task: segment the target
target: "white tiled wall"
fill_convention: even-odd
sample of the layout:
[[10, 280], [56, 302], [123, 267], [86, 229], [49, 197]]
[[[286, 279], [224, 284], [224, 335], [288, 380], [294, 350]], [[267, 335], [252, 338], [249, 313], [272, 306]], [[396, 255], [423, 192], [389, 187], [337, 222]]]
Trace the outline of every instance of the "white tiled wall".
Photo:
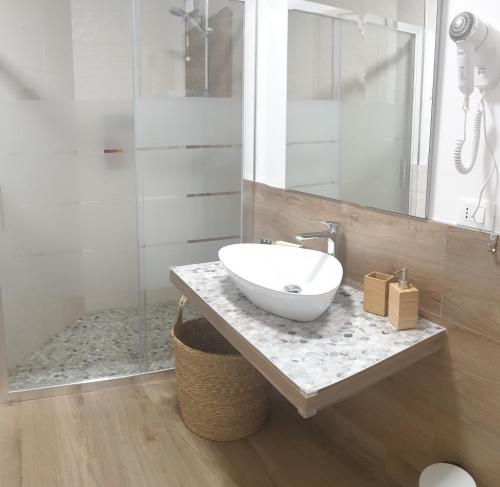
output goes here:
[[151, 99], [141, 100], [137, 107], [137, 146], [139, 150], [143, 148], [162, 148], [170, 146], [179, 146], [231, 144], [241, 145], [242, 141], [241, 104], [241, 98], [179, 97], [175, 98]]
[[241, 158], [242, 147], [237, 146], [232, 147], [210, 148], [159, 150], [152, 150], [138, 151], [136, 155], [137, 163], [141, 170], [145, 196], [149, 197], [170, 196], [185, 196], [189, 194], [201, 194], [239, 191], [241, 184], [241, 168], [238, 162]]

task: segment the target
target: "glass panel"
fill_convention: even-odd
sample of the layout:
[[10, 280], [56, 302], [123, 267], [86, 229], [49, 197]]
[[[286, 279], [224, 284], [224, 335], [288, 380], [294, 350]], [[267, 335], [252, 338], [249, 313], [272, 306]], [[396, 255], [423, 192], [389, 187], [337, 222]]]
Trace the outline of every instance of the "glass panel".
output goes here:
[[10, 390], [29, 389], [139, 373], [171, 367], [169, 331], [175, 317], [177, 294], [169, 283], [169, 266], [215, 260], [220, 246], [240, 241], [241, 220], [242, 98], [244, 4], [232, 1], [136, 0], [132, 1], [56, 0], [35, 10], [29, 0], [4, 4], [0, 10], [0, 39], [3, 47], [0, 62], [0, 224], [0, 266]]
[[10, 390], [49, 386], [133, 373], [140, 370], [138, 258], [137, 253], [137, 205], [134, 152], [134, 100], [131, 2], [94, 2], [82, 0], [43, 2], [35, 8], [32, 1], [3, 2], [0, 14], [0, 34], [2, 49], [0, 76], [0, 125], [4, 134], [0, 139], [1, 230], [0, 261], [3, 310]]
[[415, 34], [368, 23], [362, 25], [355, 21], [291, 10], [289, 14], [286, 184], [288, 188], [396, 212], [408, 214], [410, 202], [410, 164], [411, 160], [415, 49]]
[[170, 266], [216, 260], [218, 251], [222, 246], [240, 241], [241, 220], [242, 111], [243, 39], [244, 3], [226, 0], [165, 1], [139, 0], [139, 37], [138, 48], [141, 74], [137, 104], [137, 160], [141, 190], [141, 206], [140, 219], [143, 272], [141, 285], [146, 305], [147, 365], [148, 371], [172, 367], [169, 342], [170, 330], [175, 318], [178, 294], [169, 281]]

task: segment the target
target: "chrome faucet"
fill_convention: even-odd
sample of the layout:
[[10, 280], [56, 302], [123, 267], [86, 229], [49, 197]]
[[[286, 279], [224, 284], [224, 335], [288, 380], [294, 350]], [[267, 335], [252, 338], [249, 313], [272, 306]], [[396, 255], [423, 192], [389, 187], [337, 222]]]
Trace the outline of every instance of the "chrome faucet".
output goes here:
[[322, 220], [310, 219], [311, 222], [319, 223], [324, 225], [328, 228], [322, 232], [311, 232], [301, 233], [296, 235], [296, 240], [300, 242], [313, 239], [326, 238], [328, 243], [327, 252], [330, 256], [335, 256], [335, 238], [339, 224], [329, 221]]

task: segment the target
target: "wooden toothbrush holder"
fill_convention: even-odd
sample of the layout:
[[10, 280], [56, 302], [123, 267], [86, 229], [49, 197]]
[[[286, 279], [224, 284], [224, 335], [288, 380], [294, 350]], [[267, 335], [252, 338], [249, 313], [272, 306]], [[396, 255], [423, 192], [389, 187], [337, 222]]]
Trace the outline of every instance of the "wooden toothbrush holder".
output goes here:
[[371, 313], [382, 316], [387, 316], [388, 310], [389, 284], [397, 281], [395, 276], [378, 272], [372, 272], [364, 276], [364, 310]]

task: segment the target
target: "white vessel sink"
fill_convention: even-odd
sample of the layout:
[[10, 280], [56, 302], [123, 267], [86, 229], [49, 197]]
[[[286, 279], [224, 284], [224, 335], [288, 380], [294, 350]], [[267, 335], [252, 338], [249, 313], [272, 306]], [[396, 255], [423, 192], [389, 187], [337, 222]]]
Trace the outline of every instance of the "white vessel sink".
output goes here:
[[297, 321], [310, 321], [319, 317], [330, 305], [341, 283], [343, 272], [342, 266], [336, 258], [319, 251], [276, 245], [256, 244], [237, 244], [224, 247], [219, 251], [219, 257], [237, 286], [249, 300], [258, 306], [274, 314]]

